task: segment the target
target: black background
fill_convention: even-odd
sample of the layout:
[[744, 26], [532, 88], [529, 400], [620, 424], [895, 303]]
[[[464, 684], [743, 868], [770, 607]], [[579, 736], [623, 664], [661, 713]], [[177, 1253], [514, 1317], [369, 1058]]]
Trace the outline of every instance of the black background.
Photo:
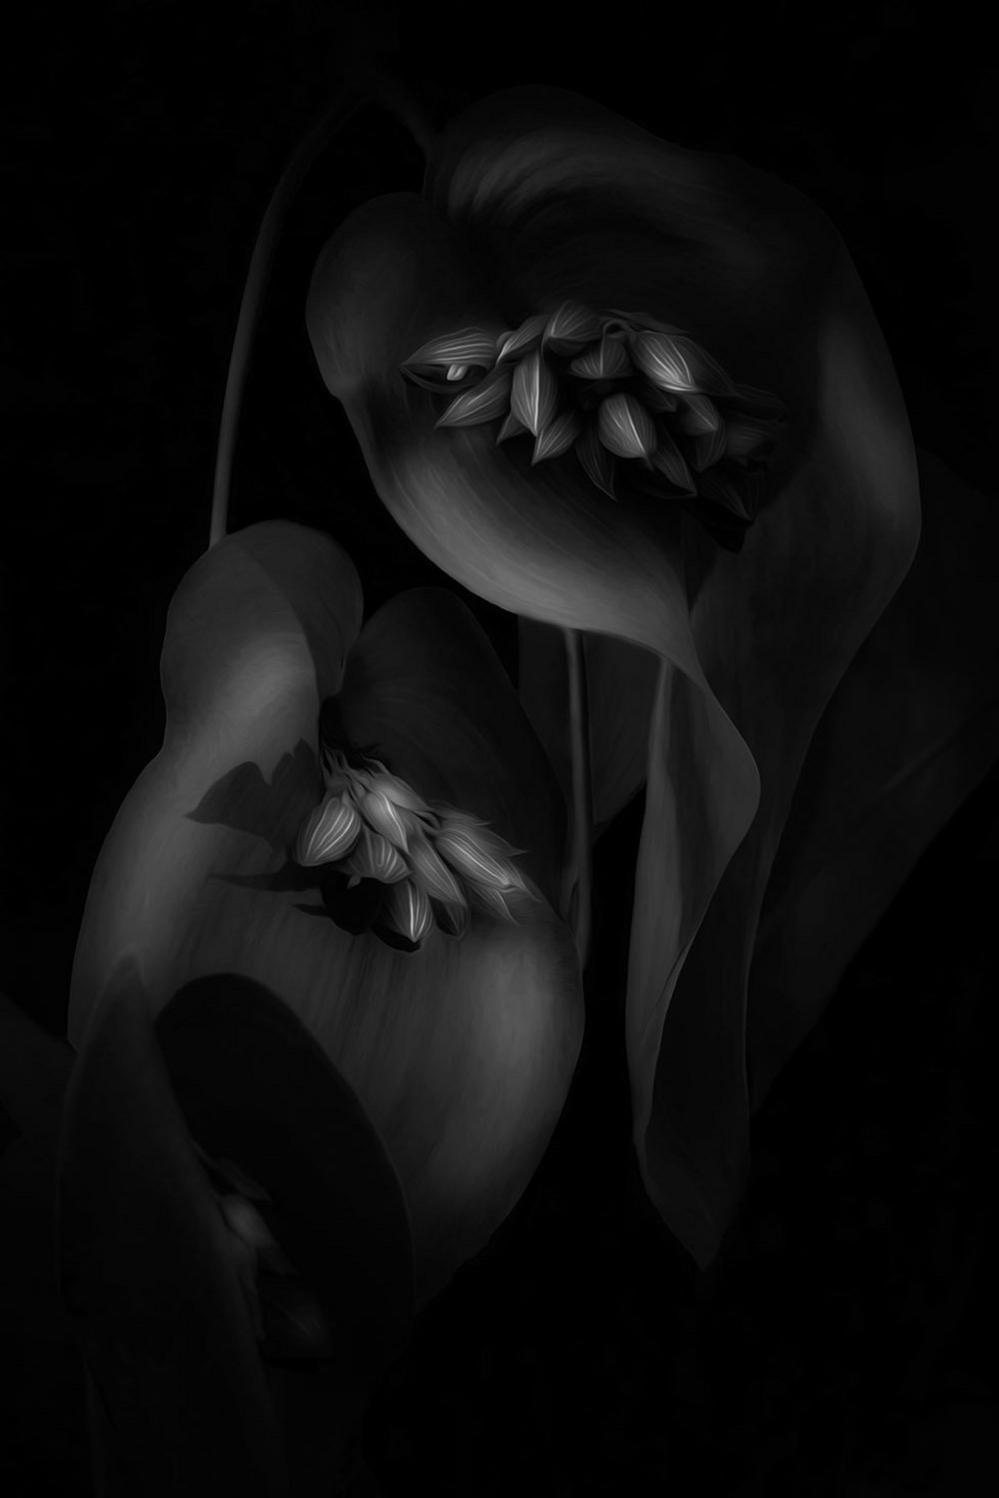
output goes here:
[[[206, 542], [217, 423], [242, 280], [260, 214], [288, 152], [329, 99], [337, 49], [359, 25], [396, 41], [394, 65], [437, 121], [490, 89], [525, 81], [573, 86], [682, 144], [731, 150], [801, 186], [833, 216], [853, 251], [895, 357], [917, 439], [979, 488], [993, 491], [997, 236], [993, 215], [999, 73], [970, 5], [746, 6], [739, 11], [612, 5], [546, 19], [545, 7], [478, 3], [381, 10], [309, 3], [130, 3], [71, 9], [39, 1], [8, 54], [3, 139], [4, 379], [12, 422], [4, 447], [4, 925], [0, 982], [52, 1032], [62, 1033], [73, 946], [91, 868], [113, 814], [163, 730], [157, 666], [167, 600]], [[754, 1184], [716, 1268], [698, 1276], [646, 1206], [630, 1152], [620, 982], [638, 807], [599, 849], [597, 935], [604, 956], [590, 978], [586, 1049], [569, 1106], [544, 1165], [512, 1219], [423, 1319], [409, 1354], [388, 1378], [366, 1422], [365, 1451], [389, 1498], [423, 1482], [442, 1494], [781, 1493], [991, 1492], [996, 1474], [994, 1001], [999, 783], [994, 775], [931, 850], [850, 971], [826, 1018], [789, 1068], [756, 1124]], [[360, 114], [312, 172], [292, 213], [266, 305], [235, 470], [233, 524], [281, 514], [330, 528], [355, 554], [371, 608], [401, 585], [435, 578], [376, 506], [349, 432], [314, 371], [303, 327], [304, 292], [315, 254], [344, 213], [373, 193], [419, 187], [420, 155], [390, 116]], [[4, 1225], [4, 1359], [15, 1375], [0, 1464], [9, 1494], [88, 1491], [77, 1368], [47, 1294], [44, 1226], [13, 1213]], [[480, 609], [505, 651], [510, 620]]]

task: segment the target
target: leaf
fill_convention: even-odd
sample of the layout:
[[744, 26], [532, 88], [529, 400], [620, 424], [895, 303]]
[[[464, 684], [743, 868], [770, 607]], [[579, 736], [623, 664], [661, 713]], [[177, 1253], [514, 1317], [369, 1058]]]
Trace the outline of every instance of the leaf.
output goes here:
[[999, 759], [999, 626], [994, 599], [995, 558], [999, 550], [999, 506], [994, 498], [974, 492], [932, 454], [919, 452], [924, 522], [921, 544], [912, 569], [837, 688], [815, 733], [777, 855], [763, 910], [751, 977], [749, 1055], [754, 1105], [762, 1103], [777, 1072], [820, 1015], [847, 965], [931, 840]]
[[154, 1016], [184, 984], [219, 971], [253, 981], [280, 997], [359, 1098], [399, 1174], [412, 1227], [418, 1299], [426, 1300], [487, 1240], [525, 1188], [559, 1115], [578, 1054], [582, 1020], [580, 981], [570, 934], [543, 900], [532, 900], [515, 926], [477, 914], [461, 942], [434, 930], [417, 953], [392, 950], [371, 933], [354, 936], [315, 914], [285, 873], [298, 829], [318, 799], [317, 729], [322, 699], [334, 692], [351, 741], [374, 744], [387, 769], [429, 800], [446, 800], [486, 820], [525, 854], [522, 868], [543, 890], [556, 887], [562, 837], [560, 800], [542, 753], [483, 634], [457, 600], [401, 596], [374, 616], [342, 666], [361, 609], [355, 576], [342, 552], [326, 538], [297, 527], [278, 525], [235, 533], [195, 565], [172, 604], [163, 654], [168, 726], [163, 749], [127, 797], [97, 862], [78, 945], [70, 1004], [70, 1035], [78, 1038], [107, 976], [125, 951], [136, 953]]

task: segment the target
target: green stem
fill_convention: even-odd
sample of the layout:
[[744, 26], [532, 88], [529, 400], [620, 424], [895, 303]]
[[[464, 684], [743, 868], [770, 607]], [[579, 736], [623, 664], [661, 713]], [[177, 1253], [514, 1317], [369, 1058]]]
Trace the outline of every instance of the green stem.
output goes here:
[[365, 103], [374, 102], [395, 115], [415, 139], [426, 157], [433, 145], [433, 130], [419, 105], [400, 83], [368, 64], [356, 68], [351, 82], [345, 85], [332, 105], [294, 150], [267, 204], [252, 252], [240, 306], [227, 375], [217, 447], [210, 526], [209, 547], [216, 545], [226, 534], [234, 452], [250, 362], [264, 296], [269, 281], [276, 249], [292, 202], [310, 168], [329, 143]]
[[592, 853], [593, 831], [592, 779], [589, 732], [589, 713], [586, 668], [582, 633], [573, 629], [563, 629], [568, 669], [572, 781], [572, 843], [571, 858], [574, 881], [570, 910], [570, 917], [582, 966], [585, 967], [589, 952], [592, 905]]

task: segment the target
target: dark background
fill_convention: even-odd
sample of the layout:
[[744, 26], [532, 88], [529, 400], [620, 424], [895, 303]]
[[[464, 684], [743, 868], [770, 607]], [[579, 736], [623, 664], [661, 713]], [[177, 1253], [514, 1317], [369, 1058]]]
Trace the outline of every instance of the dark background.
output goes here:
[[[437, 122], [475, 96], [517, 81], [570, 85], [681, 143], [733, 151], [803, 187], [834, 217], [853, 251], [895, 357], [917, 439], [980, 489], [993, 490], [997, 233], [993, 217], [999, 71], [970, 5], [703, 8], [606, 6], [547, 20], [544, 7], [478, 3], [383, 10], [308, 3], [131, 3], [73, 8], [39, 2], [7, 58], [3, 144], [3, 373], [12, 423], [4, 445], [4, 908], [0, 984], [55, 1034], [62, 1031], [76, 928], [98, 847], [129, 784], [158, 747], [163, 718], [156, 671], [166, 607], [177, 581], [206, 544], [217, 421], [243, 277], [260, 214], [288, 152], [329, 99], [337, 50], [359, 25], [397, 40], [395, 66]], [[994, 775], [934, 846], [850, 970], [826, 1018], [791, 1065], [756, 1124], [754, 1184], [717, 1267], [698, 1276], [646, 1205], [631, 1156], [620, 986], [638, 806], [608, 836], [599, 852], [597, 938], [605, 955], [588, 982], [588, 1041], [572, 1097], [546, 1162], [511, 1220], [423, 1319], [409, 1354], [387, 1379], [366, 1423], [365, 1451], [389, 1498], [425, 1483], [441, 1494], [788, 1493], [866, 1495], [991, 1492], [996, 1479], [994, 1088], [999, 782]], [[235, 471], [233, 524], [281, 514], [330, 528], [355, 554], [371, 608], [401, 585], [435, 578], [375, 505], [350, 434], [313, 370], [302, 313], [314, 256], [341, 216], [373, 193], [419, 187], [420, 156], [396, 121], [371, 109], [358, 116], [312, 172], [293, 210], [266, 306]], [[19, 1388], [4, 1410], [0, 1471], [8, 1494], [86, 1493], [86, 1449], [76, 1365], [47, 1292], [46, 1231], [25, 1207], [2, 1220], [4, 1356]], [[479, 609], [506, 651], [510, 620]]]

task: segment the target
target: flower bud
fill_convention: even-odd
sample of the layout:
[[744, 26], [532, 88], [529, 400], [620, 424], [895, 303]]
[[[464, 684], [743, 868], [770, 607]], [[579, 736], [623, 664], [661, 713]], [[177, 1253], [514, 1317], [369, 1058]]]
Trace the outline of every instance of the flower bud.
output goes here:
[[344, 866], [350, 874], [361, 879], [373, 879], [384, 884], [393, 884], [407, 877], [407, 866], [401, 855], [385, 837], [365, 826], [356, 847]]
[[347, 794], [328, 795], [308, 816], [300, 829], [296, 844], [295, 859], [302, 867], [313, 867], [321, 864], [334, 862], [344, 857], [356, 843], [362, 827], [361, 816]]
[[394, 885], [386, 903], [384, 916], [399, 933], [409, 941], [418, 945], [430, 931], [434, 924], [433, 910], [428, 896], [410, 880], [406, 879]]

